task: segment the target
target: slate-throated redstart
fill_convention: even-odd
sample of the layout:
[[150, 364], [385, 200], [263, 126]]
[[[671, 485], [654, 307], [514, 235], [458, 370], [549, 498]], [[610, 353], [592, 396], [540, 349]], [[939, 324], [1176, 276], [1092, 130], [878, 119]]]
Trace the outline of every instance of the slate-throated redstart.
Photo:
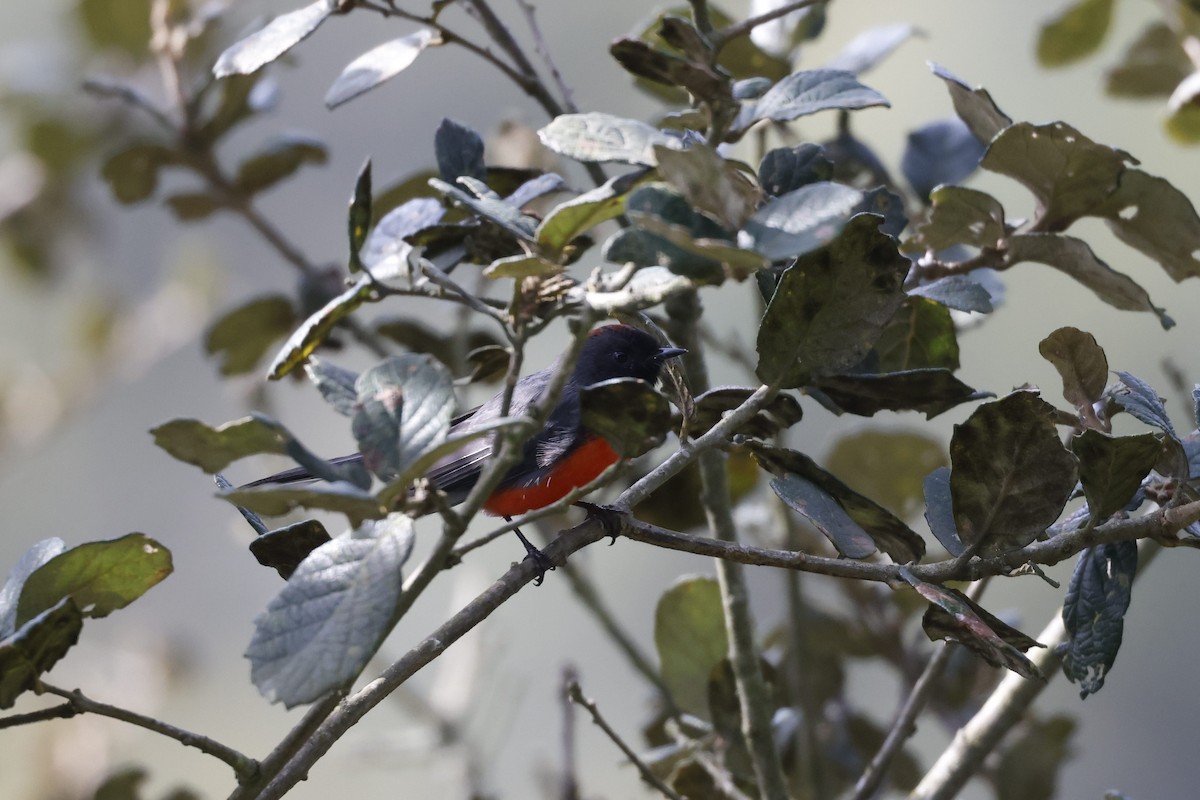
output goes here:
[[[505, 475], [483, 506], [485, 512], [508, 519], [549, 505], [596, 478], [620, 458], [607, 441], [583, 425], [579, 389], [608, 379], [630, 377], [656, 384], [663, 362], [687, 352], [678, 348], [661, 346], [653, 336], [627, 325], [607, 325], [590, 331], [574, 368], [542, 430], [526, 443], [522, 457]], [[476, 482], [493, 450], [493, 435], [471, 441], [435, 464], [427, 476], [434, 486], [446, 493], [451, 504], [462, 502]], [[519, 416], [527, 413], [546, 391], [559, 362], [550, 367], [521, 378], [514, 387], [508, 415]], [[450, 434], [466, 433], [500, 417], [503, 395], [502, 391], [469, 413], [455, 419]], [[297, 482], [313, 478], [301, 467], [264, 478], [247, 485]], [[539, 566], [538, 583], [548, 563], [545, 557], [517, 530], [528, 554]], [[361, 460], [361, 453], [334, 459], [334, 464]]]

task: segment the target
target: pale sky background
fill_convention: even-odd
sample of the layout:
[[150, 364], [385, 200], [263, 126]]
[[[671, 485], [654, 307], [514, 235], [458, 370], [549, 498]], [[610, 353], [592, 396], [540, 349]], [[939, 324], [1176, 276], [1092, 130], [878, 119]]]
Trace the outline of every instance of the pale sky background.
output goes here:
[[[208, 477], [158, 451], [145, 431], [173, 417], [194, 417], [216, 424], [243, 415], [252, 381], [222, 382], [193, 334], [173, 345], [167, 332], [146, 338], [169, 351], [144, 369], [120, 375], [79, 409], [60, 418], [43, 408], [51, 432], [0, 452], [0, 575], [32, 542], [55, 535], [73, 544], [142, 530], [173, 551], [177, 572], [128, 610], [85, 625], [80, 644], [51, 675], [53, 683], [142, 709], [261, 757], [299, 716], [262, 701], [251, 685], [244, 652], [255, 617], [282, 585], [244, 550], [250, 532], [229, 505], [214, 499]], [[897, 166], [908, 129], [953, 113], [943, 85], [924, 65], [930, 59], [988, 90], [1014, 120], [1069, 122], [1097, 142], [1129, 150], [1150, 174], [1167, 176], [1195, 200], [1200, 197], [1200, 150], [1180, 148], [1161, 132], [1162, 103], [1114, 102], [1103, 95], [1103, 73], [1156, 11], [1150, 3], [1121, 3], [1110, 38], [1099, 55], [1067, 70], [1043, 71], [1033, 59], [1037, 23], [1051, 6], [1030, 0], [1009, 3], [843, 0], [832, 4], [828, 28], [799, 66], [818, 67], [863, 28], [910, 21], [926, 31], [863, 80], [886, 95], [893, 107], [856, 113], [854, 130]], [[331, 20], [279, 70], [284, 99], [275, 115], [238, 131], [229, 148], [246, 149], [277, 129], [306, 130], [332, 145], [327, 166], [307, 169], [263, 199], [262, 207], [291, 240], [317, 260], [339, 260], [344, 250], [346, 201], [363, 158], [373, 158], [377, 186], [433, 163], [432, 133], [444, 115], [486, 132], [511, 117], [537, 128], [546, 122], [536, 107], [474, 57], [449, 49], [429, 52], [393, 82], [330, 113], [321, 101], [330, 82], [360, 51], [411, 31], [409, 24], [358, 13]], [[497, 797], [532, 798], [538, 780], [558, 768], [561, 719], [556, 693], [563, 664], [577, 665], [584, 689], [634, 742], [650, 696], [557, 575], [528, 589], [412, 683], [435, 692], [444, 709], [464, 701], [465, 676], [482, 666], [484, 696], [468, 725], [482, 744], [485, 784]], [[1072, 758], [1062, 773], [1063, 798], [1098, 798], [1110, 787], [1142, 800], [1192, 796], [1196, 782], [1195, 743], [1200, 707], [1190, 675], [1200, 648], [1200, 630], [1192, 616], [1196, 553], [1165, 552], [1135, 587], [1123, 648], [1104, 690], [1084, 703], [1060, 675], [1038, 704], [1045, 714], [1068, 713], [1080, 721]], [[150, 298], [184, 265], [208, 264], [218, 272], [216, 308], [229, 308], [256, 292], [292, 286], [292, 272], [250, 231], [232, 217], [184, 228], [154, 202], [126, 210], [98, 186], [91, 196], [99, 222], [94, 240], [78, 249], [64, 297], [50, 294], [0, 269], [0, 363], [7, 374], [28, 375], [31, 363], [53, 375], [69, 358], [71, 314], [90, 291]], [[1160, 362], [1170, 357], [1192, 381], [1200, 379], [1198, 282], [1175, 285], [1153, 264], [1091, 223], [1077, 227], [1111, 265], [1136, 277], [1180, 324], [1164, 333], [1152, 315], [1116, 311], [1048, 268], [1022, 264], [1007, 276], [1008, 299], [990, 324], [962, 336], [963, 381], [998, 394], [1030, 381], [1058, 400], [1058, 377], [1037, 354], [1037, 343], [1058, 326], [1073, 325], [1095, 333], [1113, 368], [1132, 371], [1166, 393], [1178, 428], [1189, 429], [1187, 409], [1169, 390]], [[114, 722], [78, 719], [0, 732], [0, 798], [44, 798], [56, 769], [135, 763], [150, 768], [147, 799], [182, 784], [220, 798], [233, 786], [226, 766], [177, 744]], [[462, 797], [457, 760], [429, 754], [411, 734], [413, 712], [398, 703], [376, 711], [333, 749], [291, 797]], [[653, 119], [655, 102], [636, 92], [607, 52], [608, 41], [639, 27], [648, 6], [627, 1], [540, 3], [538, 17], [581, 108]], [[681, 574], [713, 572], [707, 561], [622, 541], [581, 554], [621, 620], [651, 652], [655, 598]], [[0, 3], [0, 82], [73, 82], [70, 2]], [[393, 657], [431, 630], [520, 555], [515, 540], [490, 545], [427, 594], [384, 646]], [[807, 416], [792, 441], [819, 459], [844, 432], [892, 426], [932, 431], [947, 442], [951, 425], [965, 419], [973, 406], [955, 408], [928, 426], [916, 415], [834, 419], [804, 400]], [[348, 427], [304, 385], [275, 387], [276, 415], [321, 453], [352, 449]], [[643, 797], [635, 772], [590, 723], [578, 726], [582, 787], [587, 797]], [[995, 583], [984, 600], [989, 609], [1018, 611], [1025, 631], [1036, 636], [1061, 601], [1062, 592], [1030, 578]], [[752, 342], [747, 286], [728, 286], [703, 296], [721, 329]], [[756, 569], [750, 573], [762, 631], [779, 623], [785, 606], [780, 574]], [[891, 718], [895, 688], [871, 671], [857, 671], [850, 690], [881, 719]], [[1028, 215], [1029, 196], [1013, 182], [987, 175], [970, 183], [998, 195], [1011, 218]], [[931, 722], [919, 746], [928, 763], [947, 739]], [[804, 135], [817, 141], [831, 132], [832, 113], [804, 122]], [[238, 10], [243, 19], [300, 5], [255, 1]], [[176, 322], [190, 311], [167, 295], [159, 313]], [[546, 336], [529, 363], [541, 367], [558, 343]], [[234, 480], [253, 478], [262, 465], [245, 464], [230, 471]], [[520, 28], [516, 5], [498, 1], [499, 14]], [[164, 651], [176, 667], [167, 681], [158, 665]], [[721, 383], [745, 380], [726, 364]], [[1066, 584], [1070, 563], [1052, 571]], [[445, 313], [408, 305], [412, 314]]]

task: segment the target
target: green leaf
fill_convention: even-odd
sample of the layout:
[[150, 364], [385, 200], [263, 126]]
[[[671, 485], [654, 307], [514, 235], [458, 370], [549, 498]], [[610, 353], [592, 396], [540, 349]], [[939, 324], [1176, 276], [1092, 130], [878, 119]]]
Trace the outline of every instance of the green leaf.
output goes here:
[[825, 155], [823, 146], [811, 143], [804, 143], [794, 147], [773, 149], [765, 155], [759, 165], [757, 172], [760, 184], [765, 192], [772, 197], [780, 196], [809, 184], [821, 181], [829, 181], [833, 175], [833, 164]]
[[1052, 364], [1062, 377], [1064, 398], [1076, 408], [1089, 406], [1099, 400], [1107, 384], [1108, 374], [1108, 363], [1104, 350], [1098, 344], [1093, 335], [1072, 327], [1064, 327], [1056, 330], [1039, 343], [1039, 353]]
[[1043, 67], [1059, 67], [1081, 60], [1096, 51], [1102, 43], [1110, 27], [1114, 0], [1078, 0], [1058, 15], [1042, 25], [1037, 45], [1037, 59]]
[[1079, 476], [1093, 521], [1098, 524], [1124, 508], [1133, 498], [1143, 480], [1154, 467], [1163, 449], [1163, 443], [1159, 436], [1149, 433], [1134, 436], [1112, 437], [1095, 430], [1089, 429], [1071, 439], [1071, 448], [1079, 463]]
[[367, 523], [318, 547], [300, 564], [284, 588], [255, 621], [255, 632], [246, 653], [252, 667], [252, 680], [264, 698], [291, 707], [312, 702], [353, 680], [367, 663], [390, 627], [401, 587], [401, 568], [413, 550], [413, 519], [395, 513], [383, 521]]
[[278, 16], [260, 30], [244, 38], [222, 52], [212, 69], [217, 79], [237, 74], [249, 74], [274, 61], [311, 34], [338, 8], [338, 0], [316, 0], [310, 4], [294, 11]]
[[443, 44], [440, 34], [431, 29], [423, 28], [408, 35], [389, 41], [362, 54], [345, 67], [329, 89], [325, 97], [326, 106], [332, 109], [384, 83], [409, 67], [427, 47]]
[[910, 263], [896, 251], [895, 240], [878, 230], [880, 217], [864, 214], [851, 219], [840, 236], [819, 250], [800, 256], [782, 275], [759, 328], [758, 345], [759, 362], [756, 373], [763, 382], [791, 388], [806, 382], [809, 375], [834, 372], [854, 367], [869, 352], [905, 297], [901, 287]]
[[1119, 239], [1160, 263], [1175, 282], [1200, 275], [1200, 216], [1187, 196], [1165, 179], [1152, 176], [1135, 169], [1126, 169], [1121, 175], [1118, 187], [1096, 211], [1106, 222]]
[[1012, 125], [1012, 119], [999, 108], [985, 89], [972, 87], [967, 83], [939, 65], [929, 62], [930, 70], [946, 84], [956, 113], [982, 143], [987, 144], [1001, 131]]
[[713, 670], [729, 653], [720, 589], [714, 579], [695, 576], [681, 578], [659, 598], [655, 614], [655, 642], [658, 653], [662, 678], [673, 699], [680, 709], [705, 719], [709, 719], [708, 684]]
[[429, 449], [438, 445], [446, 436], [454, 408], [452, 377], [446, 368], [430, 356], [423, 354], [405, 354], [389, 358], [361, 374], [356, 381], [357, 407], [352, 419], [352, 429], [364, 458], [366, 467], [386, 482], [392, 480], [406, 470], [409, 464]]
[[286, 454], [289, 435], [279, 424], [255, 414], [214, 428], [194, 419], [175, 419], [150, 430], [156, 444], [178, 460], [197, 466], [209, 474], [219, 472], [232, 462], [250, 455], [266, 453]]
[[1148, 25], [1126, 51], [1119, 64], [1109, 69], [1106, 75], [1106, 93], [1116, 97], [1133, 98], [1166, 97], [1191, 73], [1193, 67], [1176, 34], [1166, 22], [1156, 21]]
[[140, 60], [148, 59], [151, 54], [149, 45], [152, 33], [150, 25], [151, 15], [151, 3], [147, 0], [80, 0], [76, 7], [83, 28], [91, 42], [97, 49], [114, 48], [122, 51], [125, 56]]
[[1102, 300], [1112, 306], [1123, 310], [1148, 311], [1156, 315], [1165, 330], [1176, 324], [1164, 309], [1154, 305], [1145, 289], [1128, 276], [1115, 270], [1096, 256], [1084, 240], [1058, 233], [1030, 233], [1014, 235], [1009, 238], [1007, 248], [1007, 260], [1012, 264], [1028, 261], [1042, 263], [1060, 270], [1088, 288]]
[[1022, 122], [1009, 126], [992, 141], [981, 162], [984, 169], [1009, 176], [1026, 186], [1038, 200], [1037, 220], [1042, 231], [1061, 231], [1082, 216], [1096, 213], [1115, 190], [1127, 166], [1138, 161], [1124, 151], [1097, 144], [1066, 123], [1057, 122], [1041, 125]]
[[445, 215], [445, 209], [440, 202], [432, 198], [414, 198], [403, 203], [386, 214], [372, 229], [360, 254], [361, 262], [377, 280], [383, 281], [409, 275], [409, 258], [414, 248], [406, 239], [419, 231], [439, 223]]
[[930, 531], [951, 556], [958, 557], [965, 551], [965, 547], [958, 534], [954, 518], [950, 481], [951, 471], [949, 467], [943, 466], [929, 473], [923, 481], [923, 495], [926, 507], [924, 515]]
[[908, 371], [916, 369], [941, 368], [953, 371], [959, 368], [959, 351], [953, 319], [945, 306], [928, 299], [909, 296], [882, 332], [875, 346], [878, 357], [876, 368], [881, 373]]
[[818, 392], [825, 395], [841, 411], [863, 416], [871, 416], [882, 410], [910, 410], [922, 412], [930, 419], [959, 404], [991, 396], [988, 392], [979, 392], [962, 382], [948, 370], [938, 368], [879, 374], [857, 373], [817, 376], [805, 389], [811, 393]]
[[670, 404], [666, 397], [645, 381], [634, 378], [615, 378], [581, 388], [579, 399], [584, 427], [601, 435], [622, 458], [636, 458], [662, 444], [670, 427], [671, 419]]
[[1123, 621], [1131, 600], [1132, 582], [1137, 571], [1138, 555], [1136, 542], [1125, 541], [1090, 548], [1079, 555], [1063, 604], [1063, 619], [1069, 636], [1062, 662], [1063, 673], [1071, 682], [1079, 684], [1081, 700], [1100, 690], [1113, 665], [1123, 639]]
[[536, 240], [539, 247], [544, 253], [559, 255], [576, 236], [624, 213], [626, 194], [653, 176], [648, 170], [638, 170], [614, 177], [595, 189], [558, 204], [548, 212], [536, 230]]
[[325, 400], [339, 413], [348, 417], [354, 414], [358, 400], [356, 385], [358, 374], [340, 367], [313, 355], [304, 366], [306, 374]]
[[365, 242], [372, 220], [372, 182], [371, 161], [368, 157], [360, 170], [356, 180], [354, 192], [350, 201], [348, 214], [349, 268], [351, 272], [361, 271], [363, 265], [359, 255]]
[[225, 207], [221, 201], [208, 194], [200, 192], [184, 192], [174, 194], [164, 198], [164, 202], [170, 209], [179, 221], [187, 222], [205, 219]]
[[552, 151], [576, 160], [586, 162], [618, 162], [646, 166], [655, 166], [657, 162], [654, 152], [655, 145], [679, 148], [683, 146], [681, 141], [654, 127], [642, 122], [598, 112], [560, 115], [538, 132], [539, 140]]
[[738, 128], [747, 128], [758, 120], [767, 119], [779, 122], [789, 121], [824, 110], [835, 109], [849, 110], [877, 106], [890, 107], [890, 103], [878, 92], [860, 83], [850, 71], [822, 69], [797, 72], [778, 82], [755, 103], [744, 105], [736, 124]]
[[701, 143], [694, 143], [686, 150], [677, 150], [660, 146], [655, 148], [659, 174], [685, 197], [695, 209], [707, 215], [730, 230], [736, 230], [753, 214], [759, 202], [761, 193], [733, 164], [722, 157], [712, 148]]
[[171, 553], [158, 542], [140, 533], [132, 533], [114, 540], [85, 543], [56, 555], [29, 576], [21, 592], [16, 620], [18, 628], [42, 613], [53, 608], [65, 598], [71, 598], [84, 616], [98, 618], [129, 605], [173, 571]]
[[0, 709], [10, 708], [20, 694], [34, 687], [38, 678], [53, 667], [77, 641], [82, 627], [83, 616], [70, 598], [64, 598], [57, 605], [26, 623], [12, 635], [0, 640]]
[[1004, 752], [997, 765], [994, 779], [998, 800], [1052, 800], [1059, 795], [1058, 779], [1063, 764], [1075, 754], [1068, 742], [1076, 729], [1076, 721], [1064, 715], [1058, 715], [1047, 720], [1027, 719], [1013, 742]]
[[535, 255], [516, 255], [495, 260], [484, 269], [483, 273], [485, 277], [493, 279], [512, 278], [520, 280], [526, 277], [550, 275], [562, 271], [561, 266], [556, 263]]
[[245, 160], [240, 164], [234, 183], [235, 191], [249, 195], [264, 191], [292, 174], [306, 163], [323, 164], [327, 161], [327, 152], [323, 143], [311, 137], [293, 134], [283, 134], [272, 138], [261, 152]]
[[842, 184], [823, 181], [809, 184], [767, 201], [747, 222], [742, 233], [745, 243], [773, 261], [781, 261], [808, 253], [833, 241], [857, 210], [864, 197], [862, 192]]
[[[748, 447], [760, 465], [778, 478], [780, 486], [771, 485], [783, 500], [790, 505], [795, 497], [794, 490], [805, 488], [803, 483], [792, 480], [797, 477], [834, 500], [849, 517], [868, 534], [874, 545], [887, 554], [894, 562], [902, 564], [920, 560], [925, 552], [925, 542], [900, 519], [874, 501], [856, 492], [805, 454], [796, 451], [750, 442]], [[798, 506], [791, 506], [801, 514], [806, 513], [805, 509]], [[804, 496], [812, 498], [810, 490]]]
[[1034, 392], [1017, 391], [999, 400], [980, 406], [964, 423], [955, 426], [950, 446], [951, 482], [956, 527], [964, 544], [978, 547], [982, 555], [996, 555], [1028, 545], [1058, 518], [1077, 481], [1076, 459], [1061, 445], [1054, 422], [1054, 409]]
[[531, 243], [535, 241], [535, 232], [538, 224], [537, 220], [521, 212], [519, 208], [501, 199], [493, 193], [481, 182], [468, 177], [459, 177], [458, 182], [475, 192], [475, 196], [436, 178], [430, 180], [430, 185], [455, 202], [468, 208], [488, 220], [495, 223], [509, 233], [520, 239]]
[[929, 196], [931, 207], [929, 216], [899, 248], [906, 253], [934, 253], [955, 245], [966, 245], [979, 248], [1000, 246], [1004, 239], [1004, 210], [997, 199], [986, 193], [959, 186], [938, 186]]
[[115, 198], [122, 204], [134, 204], [145, 200], [154, 194], [157, 187], [160, 168], [178, 163], [179, 157], [175, 152], [159, 144], [143, 142], [131, 145], [113, 155], [106, 160], [101, 171]]
[[1167, 106], [1169, 115], [1165, 123], [1165, 129], [1174, 140], [1186, 145], [1193, 145], [1200, 142], [1200, 69], [1180, 82], [1168, 99]]
[[[695, 398], [692, 416], [688, 420], [688, 431], [695, 436], [702, 435], [723, 419], [725, 414], [737, 408], [753, 394], [754, 390], [744, 388], [724, 387], [709, 390]], [[759, 439], [767, 439], [800, 422], [803, 416], [801, 405], [792, 395], [780, 393], [753, 417], [732, 433]]]
[[662, 85], [683, 88], [699, 100], [713, 102], [731, 99], [731, 81], [728, 74], [710, 67], [706, 60], [680, 58], [656, 49], [642, 40], [625, 37], [616, 39], [610, 46], [609, 50], [614, 59], [627, 71], [634, 75]]
[[310, 317], [290, 336], [274, 359], [268, 370], [268, 379], [277, 380], [285, 376], [302, 363], [322, 344], [336, 325], [344, 319], [373, 295], [373, 288], [370, 281], [364, 276], [348, 289], [332, 299]]
[[261, 565], [276, 569], [282, 578], [289, 579], [301, 562], [314, 550], [331, 540], [323, 524], [316, 519], [310, 519], [281, 528], [269, 531], [251, 541], [249, 548]]
[[6, 639], [16, 631], [17, 608], [22, 588], [30, 575], [40, 567], [65, 550], [65, 544], [61, 538], [53, 537], [39, 541], [24, 552], [20, 558], [10, 570], [0, 592], [0, 640]]
[[923, 597], [931, 603], [922, 621], [922, 625], [931, 640], [943, 639], [958, 642], [968, 647], [994, 666], [1006, 668], [1026, 678], [1042, 678], [1040, 670], [1022, 654], [1031, 647], [1040, 645], [1034, 640], [995, 617], [958, 590], [924, 582], [917, 579], [903, 566], [899, 574]]
[[435, 154], [441, 179], [449, 183], [454, 183], [459, 177], [466, 176], [480, 180], [484, 180], [486, 176], [486, 166], [484, 160], [484, 143], [482, 137], [472, 129], [448, 118], [443, 118], [435, 134]]
[[928, 298], [954, 310], [982, 313], [991, 313], [993, 309], [991, 294], [984, 286], [965, 275], [950, 275], [908, 290], [909, 295]]
[[1178, 438], [1165, 408], [1163, 399], [1152, 386], [1128, 372], [1117, 371], [1120, 382], [1111, 387], [1107, 393], [1123, 410], [1146, 424], [1157, 427], [1174, 438]]
[[272, 517], [282, 516], [300, 508], [314, 510], [326, 510], [344, 514], [353, 520], [380, 519], [387, 515], [389, 510], [367, 491], [349, 482], [342, 481], [333, 483], [266, 485], [243, 488], [236, 488], [217, 493], [219, 497], [236, 506], [243, 507], [261, 515]]
[[220, 373], [225, 376], [244, 374], [254, 370], [271, 345], [289, 333], [295, 324], [295, 314], [290, 300], [281, 294], [257, 298], [227, 313], [212, 324], [205, 334], [204, 345], [206, 354], [220, 356]]
[[903, 519], [912, 519], [923, 507], [923, 475], [949, 463], [943, 445], [935, 439], [921, 433], [880, 429], [860, 431], [838, 437], [824, 461], [829, 470], [843, 480], [853, 489], [871, 498]]

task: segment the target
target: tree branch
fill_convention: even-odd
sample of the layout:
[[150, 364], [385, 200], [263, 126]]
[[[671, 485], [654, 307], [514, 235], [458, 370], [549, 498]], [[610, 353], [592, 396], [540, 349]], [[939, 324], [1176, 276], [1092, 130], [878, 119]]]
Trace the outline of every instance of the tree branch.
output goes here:
[[712, 34], [711, 38], [714, 48], [714, 52], [718, 52], [731, 41], [738, 38], [749, 34], [755, 28], [799, 10], [827, 0], [796, 0], [794, 2], [781, 6], [759, 15], [731, 25]]
[[572, 701], [586, 709], [591, 716], [593, 721], [625, 755], [635, 767], [644, 781], [649, 785], [671, 800], [682, 800], [684, 799], [655, 776], [653, 772], [645, 762], [641, 760], [633, 750], [607, 722], [601, 714], [595, 702], [584, 696], [577, 681], [573, 680], [568, 684], [568, 694]]
[[84, 695], [80, 690], [69, 691], [41, 682], [37, 688], [38, 692], [51, 694], [67, 699], [67, 704], [75, 713], [91, 713], [129, 723], [175, 740], [186, 746], [193, 747], [220, 760], [230, 766], [240, 782], [253, 777], [259, 769], [258, 762], [231, 748], [208, 737], [184, 730], [151, 717], [118, 707], [92, 700]]

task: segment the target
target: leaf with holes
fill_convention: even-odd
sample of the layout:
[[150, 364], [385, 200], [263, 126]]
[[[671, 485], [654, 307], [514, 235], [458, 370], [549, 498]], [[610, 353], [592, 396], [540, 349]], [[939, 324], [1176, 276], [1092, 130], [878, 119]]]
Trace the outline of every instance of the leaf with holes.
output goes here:
[[904, 300], [902, 286], [910, 262], [898, 253], [894, 239], [878, 230], [880, 218], [874, 215], [861, 215], [850, 220], [840, 236], [825, 247], [802, 256], [784, 271], [760, 325], [757, 343], [759, 361], [756, 372], [762, 382], [790, 388], [807, 382], [810, 375], [836, 372], [855, 366], [867, 354]]
[[1164, 309], [1154, 305], [1145, 289], [1128, 276], [1115, 270], [1096, 256], [1084, 240], [1058, 233], [1029, 233], [1014, 235], [1008, 239], [1007, 260], [1012, 264], [1028, 261], [1045, 264], [1060, 270], [1088, 288], [1103, 301], [1121, 310], [1148, 311], [1157, 315], [1164, 330], [1176, 324]]
[[1100, 399], [1108, 380], [1108, 363], [1104, 350], [1098, 344], [1093, 335], [1072, 327], [1063, 327], [1054, 331], [1039, 343], [1039, 353], [1052, 364], [1059, 373], [1063, 382], [1063, 397], [1076, 408], [1088, 406]]
[[402, 584], [401, 568], [411, 554], [413, 543], [413, 519], [395, 513], [383, 521], [367, 523], [318, 547], [300, 563], [284, 588], [255, 621], [255, 633], [245, 654], [252, 666], [252, 680], [264, 698], [290, 707], [311, 702], [353, 680], [373, 655], [391, 623]]
[[1119, 239], [1158, 262], [1176, 282], [1200, 275], [1200, 216], [1187, 196], [1165, 179], [1149, 175], [1137, 169], [1126, 169], [1120, 177], [1118, 188], [1094, 212], [1106, 218], [1106, 222]]
[[424, 28], [402, 37], [389, 41], [362, 54], [345, 67], [329, 89], [324, 100], [327, 107], [332, 109], [384, 83], [408, 68], [425, 49], [442, 43], [440, 35], [432, 29]]
[[1149, 433], [1134, 436], [1114, 437], [1089, 429], [1071, 439], [1071, 448], [1079, 462], [1079, 476], [1093, 521], [1097, 524], [1124, 508], [1133, 498], [1143, 480], [1154, 467], [1163, 450], [1163, 443], [1157, 435]]
[[1060, 122], [1037, 125], [1023, 121], [1006, 128], [990, 144], [981, 164], [984, 169], [1006, 175], [1025, 185], [1038, 199], [1037, 217], [1040, 231], [1062, 231], [1080, 217], [1096, 213], [1117, 188], [1123, 172], [1138, 161], [1127, 152], [1095, 143], [1070, 125]]
[[1063, 603], [1063, 618], [1069, 637], [1063, 652], [1062, 669], [1068, 680], [1079, 685], [1081, 700], [1100, 690], [1114, 663], [1123, 638], [1123, 621], [1131, 600], [1132, 582], [1137, 571], [1138, 555], [1136, 542], [1126, 541], [1092, 547], [1080, 554]]
[[956, 527], [964, 544], [978, 547], [982, 555], [996, 555], [1028, 545], [1058, 518], [1077, 481], [1076, 461], [1062, 445], [1054, 423], [1054, 409], [1034, 392], [1017, 391], [1000, 400], [982, 405], [963, 423], [955, 426], [950, 446], [951, 466], [951, 486]]
[[[857, 526], [869, 536], [874, 546], [886, 553], [894, 561], [901, 564], [919, 560], [925, 553], [924, 541], [897, 517], [877, 503], [853, 490], [806, 455], [797, 451], [751, 442], [749, 448], [760, 465], [779, 479], [777, 487], [773, 481], [772, 486], [783, 500], [800, 513], [807, 514], [807, 508], [822, 515], [818, 517], [828, 522], [835, 518], [823, 513], [829, 506], [819, 504], [806, 484], [810, 485], [835, 502]], [[839, 539], [833, 539], [835, 545], [840, 547]], [[866, 548], [858, 547], [859, 552]]]
[[315, 31], [338, 7], [336, 0], [316, 0], [310, 4], [294, 11], [278, 16], [261, 29], [239, 41], [222, 52], [213, 68], [213, 73], [217, 79], [239, 74], [249, 74], [274, 61]]

